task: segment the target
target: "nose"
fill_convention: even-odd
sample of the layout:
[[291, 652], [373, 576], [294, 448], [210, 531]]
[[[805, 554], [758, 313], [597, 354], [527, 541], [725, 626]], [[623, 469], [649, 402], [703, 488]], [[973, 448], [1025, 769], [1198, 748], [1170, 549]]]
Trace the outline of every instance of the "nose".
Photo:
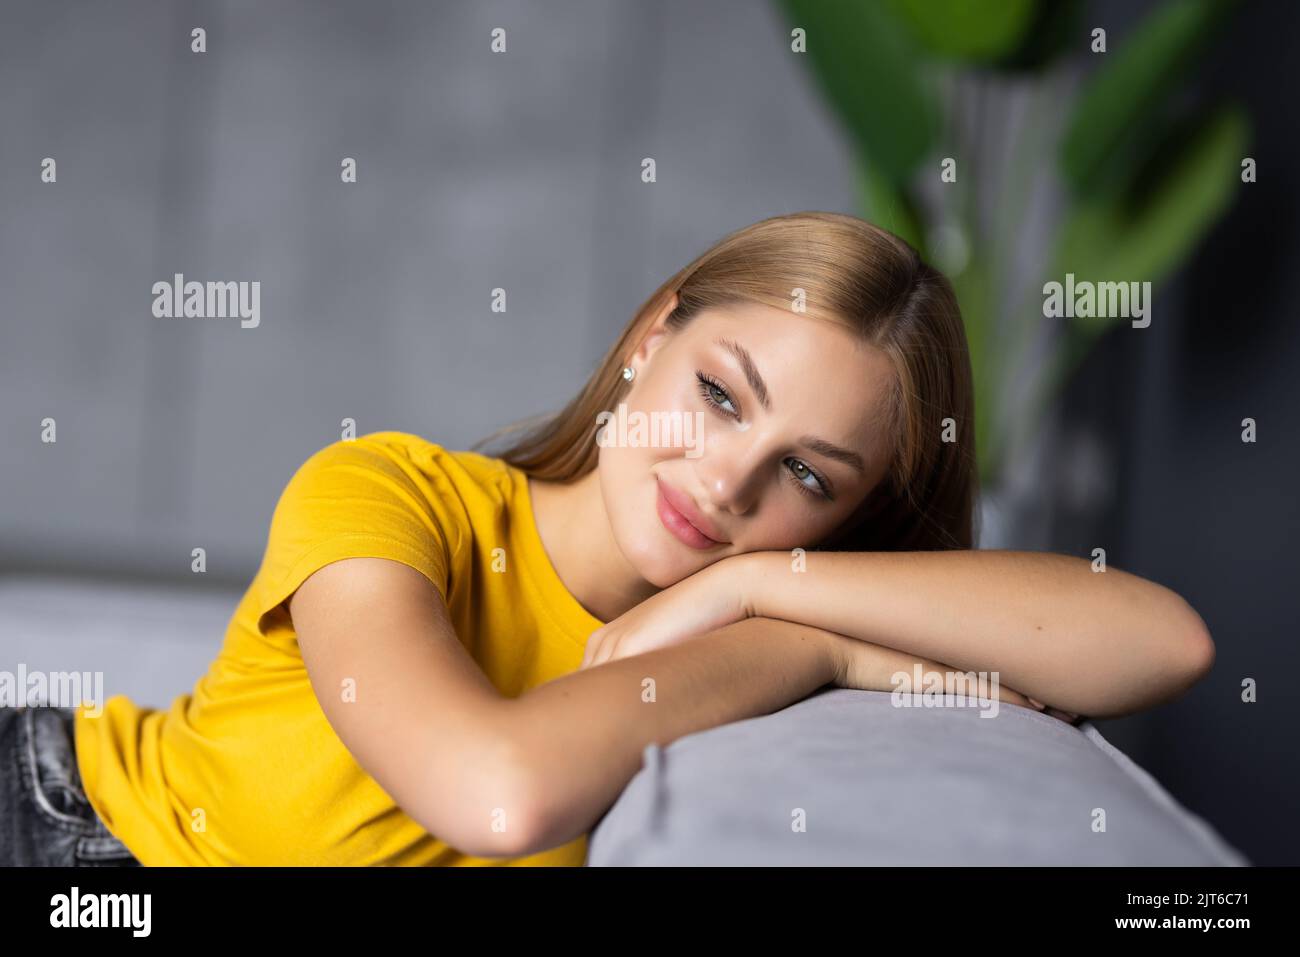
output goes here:
[[729, 435], [713, 430], [706, 440], [704, 454], [695, 460], [697, 476], [709, 504], [719, 511], [742, 516], [752, 509], [761, 489], [766, 467], [766, 453], [755, 435], [737, 432]]

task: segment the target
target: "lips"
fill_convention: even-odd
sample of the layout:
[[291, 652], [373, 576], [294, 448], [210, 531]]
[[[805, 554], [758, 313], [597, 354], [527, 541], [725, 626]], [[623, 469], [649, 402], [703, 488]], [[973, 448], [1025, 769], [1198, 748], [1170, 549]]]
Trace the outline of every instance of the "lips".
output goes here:
[[713, 548], [726, 543], [717, 529], [698, 511], [689, 497], [665, 482], [657, 479], [657, 512], [666, 529], [681, 541], [691, 547], [702, 550]]

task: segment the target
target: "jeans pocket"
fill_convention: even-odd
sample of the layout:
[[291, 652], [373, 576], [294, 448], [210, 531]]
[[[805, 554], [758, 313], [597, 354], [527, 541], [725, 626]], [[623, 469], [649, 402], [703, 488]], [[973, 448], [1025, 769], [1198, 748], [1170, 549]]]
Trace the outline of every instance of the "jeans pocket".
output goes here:
[[48, 823], [62, 830], [93, 834], [99, 821], [82, 788], [76, 762], [72, 723], [73, 714], [70, 710], [51, 707], [24, 707], [19, 709], [18, 764], [23, 786], [37, 813]]

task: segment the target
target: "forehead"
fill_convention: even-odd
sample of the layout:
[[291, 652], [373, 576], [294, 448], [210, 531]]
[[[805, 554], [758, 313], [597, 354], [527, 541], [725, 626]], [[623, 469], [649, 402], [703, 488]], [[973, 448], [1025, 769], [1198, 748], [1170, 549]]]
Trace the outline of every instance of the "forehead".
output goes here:
[[718, 339], [726, 339], [741, 345], [750, 353], [764, 378], [775, 392], [775, 381], [804, 380], [811, 372], [824, 380], [830, 376], [839, 385], [851, 387], [854, 395], [871, 399], [872, 387], [893, 381], [893, 364], [886, 354], [866, 341], [860, 333], [842, 324], [762, 304], [746, 303], [702, 310], [684, 332], [700, 345], [715, 346]]

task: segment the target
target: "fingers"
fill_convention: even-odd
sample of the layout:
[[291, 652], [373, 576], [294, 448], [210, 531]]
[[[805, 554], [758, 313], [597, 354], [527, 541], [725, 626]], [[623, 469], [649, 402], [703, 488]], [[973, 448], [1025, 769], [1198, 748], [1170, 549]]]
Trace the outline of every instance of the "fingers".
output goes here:
[[598, 666], [613, 658], [615, 650], [615, 642], [609, 640], [606, 634], [599, 632], [593, 632], [584, 648], [583, 662], [579, 670]]
[[604, 635], [604, 627], [591, 631], [585, 644], [583, 657], [579, 670], [583, 670], [594, 665], [601, 648]]
[[1026, 697], [1026, 699], [1033, 708], [1052, 717], [1056, 718], [1072, 725], [1078, 723], [1079, 719], [1079, 715], [1049, 706], [1032, 698]]

